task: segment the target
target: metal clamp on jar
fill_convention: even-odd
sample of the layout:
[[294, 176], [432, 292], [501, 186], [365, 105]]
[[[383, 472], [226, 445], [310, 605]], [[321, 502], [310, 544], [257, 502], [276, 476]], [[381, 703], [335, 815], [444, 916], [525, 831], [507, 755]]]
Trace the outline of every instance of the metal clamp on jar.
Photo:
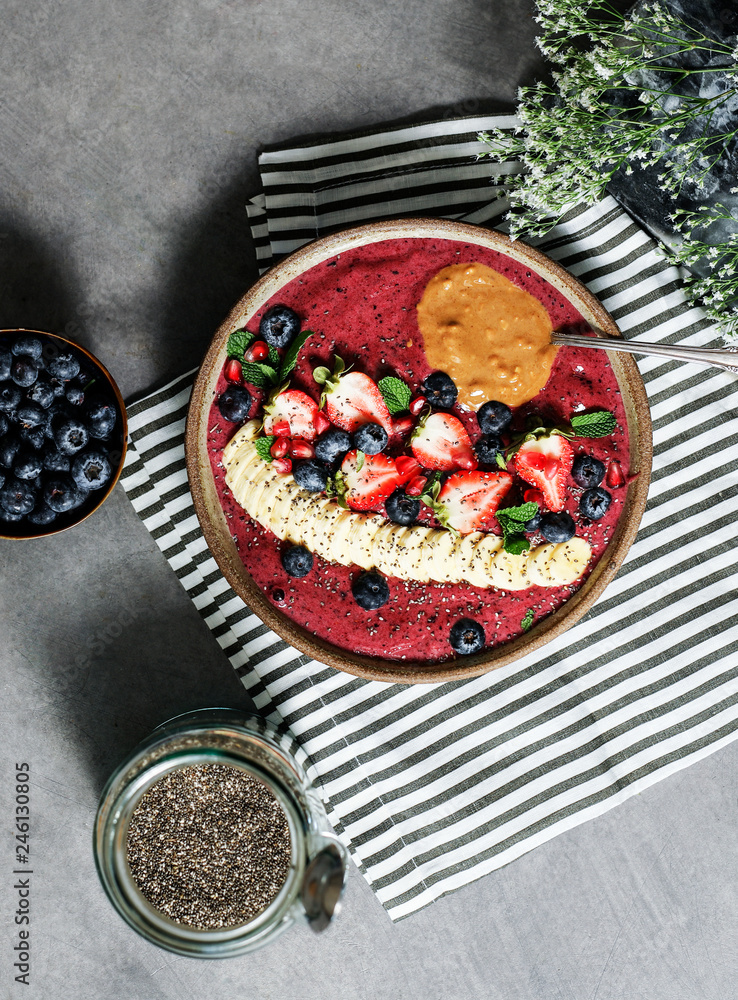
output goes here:
[[207, 709], [176, 717], [156, 729], [111, 776], [102, 795], [94, 831], [94, 857], [104, 889], [118, 912], [133, 928], [150, 941], [168, 950], [195, 957], [230, 957], [262, 947], [300, 918], [318, 932], [328, 926], [338, 907], [346, 876], [347, 851], [331, 832], [321, 800], [297, 761], [263, 720], [227, 709]]

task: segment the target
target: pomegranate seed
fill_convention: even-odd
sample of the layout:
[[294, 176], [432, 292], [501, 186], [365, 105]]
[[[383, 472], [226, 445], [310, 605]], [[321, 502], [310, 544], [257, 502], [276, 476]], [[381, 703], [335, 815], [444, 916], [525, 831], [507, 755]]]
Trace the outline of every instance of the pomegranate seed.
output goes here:
[[412, 416], [408, 414], [392, 417], [392, 428], [394, 434], [402, 438], [406, 437], [410, 433], [414, 426], [414, 422]]
[[283, 605], [286, 601], [286, 597], [285, 593], [283, 589], [279, 587], [274, 587], [270, 592], [270, 596], [273, 602], [278, 605]]
[[455, 459], [455, 463], [458, 468], [464, 470], [473, 470], [477, 469], [478, 465], [476, 458], [472, 455], [461, 455]]
[[289, 454], [291, 458], [295, 460], [313, 458], [315, 454], [314, 446], [305, 440], [300, 438], [295, 438], [289, 446]]
[[231, 383], [236, 383], [240, 384], [242, 380], [242, 366], [240, 361], [235, 358], [231, 358], [226, 361], [224, 369], [224, 376], [227, 381]]
[[288, 420], [282, 420], [274, 423], [272, 430], [277, 437], [289, 437], [291, 432], [290, 426]]
[[420, 496], [424, 491], [427, 481], [426, 477], [422, 476], [416, 476], [412, 479], [411, 479], [405, 487], [405, 492], [411, 496]]
[[419, 415], [427, 401], [425, 397], [421, 395], [414, 398], [410, 403], [408, 409], [413, 416]]
[[318, 435], [324, 433], [332, 425], [326, 414], [321, 411], [318, 411], [315, 416], [313, 422]]
[[420, 471], [420, 465], [414, 457], [406, 455], [400, 455], [395, 461], [395, 465], [401, 476], [411, 478], [417, 476]]
[[246, 360], [255, 363], [261, 362], [267, 359], [269, 355], [269, 349], [267, 344], [263, 341], [255, 341], [245, 354]]
[[285, 474], [290, 473], [292, 469], [292, 463], [290, 459], [286, 457], [282, 457], [274, 460], [272, 463], [273, 467], [280, 473]]
[[533, 502], [543, 506], [544, 500], [542, 493], [536, 489], [529, 489], [524, 492], [523, 498], [525, 502]]
[[618, 488], [623, 486], [626, 480], [620, 464], [617, 460], [612, 460], [609, 464], [606, 476], [606, 484], [611, 488]]
[[280, 459], [285, 456], [290, 446], [290, 440], [286, 437], [277, 437], [277, 438], [270, 447], [270, 453], [274, 459]]
[[531, 452], [525, 455], [525, 463], [535, 470], [540, 471], [544, 471], [549, 460], [540, 452], [531, 451]]
[[552, 458], [548, 458], [545, 463], [544, 472], [544, 477], [550, 481], [555, 479], [560, 470], [560, 464], [558, 460]]

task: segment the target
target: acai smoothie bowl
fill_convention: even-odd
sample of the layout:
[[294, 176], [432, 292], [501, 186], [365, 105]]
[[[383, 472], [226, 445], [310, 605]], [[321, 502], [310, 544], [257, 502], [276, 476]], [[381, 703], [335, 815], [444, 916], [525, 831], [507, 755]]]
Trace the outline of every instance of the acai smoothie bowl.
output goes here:
[[186, 436], [188, 473], [195, 506], [207, 543], [230, 585], [269, 627], [298, 649], [325, 663], [365, 678], [399, 682], [436, 682], [473, 676], [514, 660], [560, 634], [583, 615], [617, 572], [635, 535], [647, 498], [651, 456], [651, 430], [646, 394], [635, 363], [629, 356], [551, 345], [551, 331], [619, 333], [611, 317], [581, 284], [543, 254], [493, 231], [454, 222], [412, 219], [373, 224], [331, 235], [300, 250], [267, 272], [238, 303], [216, 334], [201, 367], [190, 404]]

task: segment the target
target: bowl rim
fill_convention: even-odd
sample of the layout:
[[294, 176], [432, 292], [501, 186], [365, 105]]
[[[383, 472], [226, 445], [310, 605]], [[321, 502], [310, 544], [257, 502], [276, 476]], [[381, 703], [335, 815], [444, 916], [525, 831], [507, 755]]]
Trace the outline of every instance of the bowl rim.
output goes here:
[[0, 528], [0, 538], [14, 541], [40, 539], [60, 534], [82, 523], [98, 510], [111, 493], [121, 476], [127, 452], [128, 434], [128, 425], [126, 407], [119, 387], [107, 368], [92, 352], [66, 337], [49, 331], [20, 327], [22, 328], [0, 328], [0, 338], [6, 335], [29, 333], [59, 341], [68, 344], [83, 355], [101, 371], [113, 391], [121, 418], [122, 425], [121, 429], [122, 439], [121, 456], [110, 482], [100, 493], [99, 501], [81, 517], [61, 527], [52, 527], [48, 530], [30, 534], [7, 535]]
[[[553, 613], [508, 643], [472, 656], [435, 663], [424, 661], [387, 660], [346, 651], [310, 634], [273, 606], [255, 583], [237, 552], [219, 503], [207, 451], [207, 419], [215, 394], [215, 386], [224, 362], [228, 336], [245, 322], [288, 281], [326, 259], [358, 246], [400, 238], [439, 238], [486, 247], [527, 265], [566, 296], [590, 323], [612, 336], [622, 336], [614, 320], [597, 298], [562, 266], [538, 250], [497, 231], [462, 222], [428, 218], [404, 218], [366, 224], [337, 231], [296, 250], [265, 272], [241, 297], [215, 333], [196, 376], [186, 421], [185, 446], [187, 473], [196, 513], [209, 549], [232, 589], [270, 629], [300, 652], [337, 669], [364, 679], [400, 683], [438, 683], [472, 678], [508, 664], [552, 641], [579, 620], [594, 604], [617, 573], [637, 533], [646, 504], [652, 463], [652, 429], [646, 389], [633, 356], [620, 353], [609, 355], [621, 391], [628, 421], [632, 478], [629, 482], [622, 514], [608, 546], [584, 584]], [[210, 515], [214, 499], [216, 515]]]

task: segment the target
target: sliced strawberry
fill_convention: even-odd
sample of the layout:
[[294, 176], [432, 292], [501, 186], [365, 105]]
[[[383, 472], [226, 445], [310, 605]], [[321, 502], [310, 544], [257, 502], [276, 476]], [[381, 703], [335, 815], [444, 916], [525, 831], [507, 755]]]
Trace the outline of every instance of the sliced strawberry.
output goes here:
[[390, 437], [393, 431], [392, 419], [383, 397], [376, 383], [366, 374], [356, 371], [344, 373], [342, 360], [337, 356], [333, 374], [327, 368], [319, 367], [314, 370], [314, 378], [323, 388], [322, 404], [324, 399], [326, 413], [331, 422], [336, 426], [351, 433], [366, 423], [379, 423]]
[[438, 411], [432, 413], [424, 420], [419, 423], [411, 439], [411, 448], [414, 455], [424, 468], [448, 471], [459, 469], [473, 470], [477, 468], [477, 462], [468, 433], [459, 419], [449, 413]]
[[565, 507], [568, 480], [574, 458], [572, 446], [566, 438], [559, 434], [548, 434], [523, 442], [516, 454], [514, 460], [515, 470], [520, 477], [540, 490], [546, 507], [553, 512], [561, 512]]
[[446, 526], [453, 528], [461, 534], [466, 534], [482, 530], [498, 508], [501, 501], [512, 485], [513, 477], [508, 473], [501, 471], [484, 472], [480, 471], [460, 471], [451, 475], [441, 487], [434, 509], [437, 518]]
[[317, 436], [314, 420], [319, 408], [314, 400], [301, 390], [289, 389], [280, 392], [264, 406], [264, 429], [266, 434], [272, 434], [276, 433], [275, 427], [285, 422], [289, 425], [289, 435], [311, 441]]
[[375, 455], [363, 455], [355, 450], [350, 450], [344, 458], [340, 470], [343, 477], [344, 497], [348, 506], [357, 511], [376, 510], [396, 488], [404, 482], [403, 476], [398, 471], [394, 460], [382, 453]]

